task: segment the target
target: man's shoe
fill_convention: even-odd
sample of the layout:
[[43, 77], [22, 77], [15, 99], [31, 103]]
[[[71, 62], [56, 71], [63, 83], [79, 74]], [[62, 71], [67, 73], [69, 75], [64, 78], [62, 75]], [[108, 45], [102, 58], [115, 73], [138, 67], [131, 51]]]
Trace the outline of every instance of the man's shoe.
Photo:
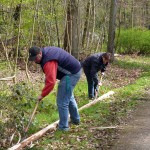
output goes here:
[[74, 122], [70, 121], [69, 123], [75, 125], [79, 125], [81, 123], [79, 122]]
[[89, 96], [89, 102], [92, 102], [95, 98], [94, 97], [90, 98]]

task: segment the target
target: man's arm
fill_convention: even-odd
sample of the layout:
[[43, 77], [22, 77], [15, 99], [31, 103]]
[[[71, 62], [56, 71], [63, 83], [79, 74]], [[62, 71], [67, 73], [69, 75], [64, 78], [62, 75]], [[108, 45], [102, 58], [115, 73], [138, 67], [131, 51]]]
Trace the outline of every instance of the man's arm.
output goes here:
[[40, 100], [41, 100], [50, 93], [53, 89], [55, 85], [56, 81], [57, 71], [58, 63], [55, 61], [49, 61], [51, 62], [47, 62], [44, 66], [43, 68], [45, 75], [45, 87], [43, 89], [41, 95], [37, 98]]
[[108, 63], [102, 65], [101, 73], [104, 73], [106, 70], [106, 66], [107, 68]]

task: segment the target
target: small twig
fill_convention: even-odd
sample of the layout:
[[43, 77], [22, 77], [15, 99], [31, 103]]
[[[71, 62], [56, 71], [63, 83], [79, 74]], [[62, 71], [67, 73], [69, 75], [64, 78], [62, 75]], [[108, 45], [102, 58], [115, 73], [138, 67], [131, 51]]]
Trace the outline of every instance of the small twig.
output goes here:
[[10, 138], [10, 142], [9, 144], [10, 146], [12, 142], [15, 134], [17, 132], [15, 131]]
[[0, 81], [9, 81], [14, 79], [15, 77], [15, 75], [11, 77], [0, 78]]
[[111, 129], [116, 129], [117, 128], [122, 129], [122, 127], [120, 126], [110, 126], [106, 127], [94, 127], [89, 129], [95, 130], [96, 129], [100, 130]]
[[19, 131], [18, 133], [19, 137], [18, 143], [17, 141], [17, 144], [20, 143], [21, 139], [21, 135]]
[[2, 119], [2, 109], [1, 112], [1, 116], [0, 116]]

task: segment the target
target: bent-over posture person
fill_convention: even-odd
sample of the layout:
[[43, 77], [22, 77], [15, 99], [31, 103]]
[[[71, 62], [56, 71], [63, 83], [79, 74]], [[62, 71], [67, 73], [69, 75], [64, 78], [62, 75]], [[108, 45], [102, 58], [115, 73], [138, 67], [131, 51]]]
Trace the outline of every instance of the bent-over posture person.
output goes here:
[[61, 130], [67, 131], [69, 130], [68, 119], [69, 113], [72, 124], [79, 124], [80, 120], [80, 117], [78, 111], [77, 104], [74, 97], [73, 90], [81, 76], [81, 67], [80, 62], [67, 52], [64, 50], [60, 48], [56, 47], [47, 47], [41, 48], [34, 46], [36, 47], [31, 47], [29, 50], [29, 61], [33, 61], [38, 64], [40, 64], [42, 68], [45, 75], [45, 86], [42, 91], [40, 95], [38, 96], [38, 100], [40, 101], [52, 91], [56, 82], [56, 78], [60, 80], [58, 87], [57, 98], [57, 103], [59, 114], [59, 119], [58, 129]]
[[103, 83], [99, 83], [98, 76], [98, 71], [101, 71], [101, 73], [103, 76], [106, 69], [106, 65], [107, 66], [110, 59], [110, 53], [97, 53], [95, 54], [90, 56], [85, 59], [82, 64], [84, 72], [85, 73], [88, 85], [88, 93], [89, 99], [94, 99], [96, 95], [96, 92], [98, 92], [98, 84], [100, 85]]

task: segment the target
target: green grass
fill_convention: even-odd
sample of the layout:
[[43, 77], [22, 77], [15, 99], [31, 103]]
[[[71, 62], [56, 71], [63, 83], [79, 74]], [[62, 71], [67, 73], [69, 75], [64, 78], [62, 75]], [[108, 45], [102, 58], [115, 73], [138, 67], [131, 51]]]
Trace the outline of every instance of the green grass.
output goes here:
[[146, 57], [146, 56], [141, 57], [137, 56], [136, 58], [132, 58], [128, 56], [123, 59], [121, 58], [115, 61], [114, 64], [115, 65], [119, 66], [119, 67], [127, 69], [127, 68], [130, 69], [142, 69], [144, 71], [150, 71], [150, 57]]
[[0, 61], [0, 70], [4, 70], [7, 69], [7, 62], [5, 61]]

